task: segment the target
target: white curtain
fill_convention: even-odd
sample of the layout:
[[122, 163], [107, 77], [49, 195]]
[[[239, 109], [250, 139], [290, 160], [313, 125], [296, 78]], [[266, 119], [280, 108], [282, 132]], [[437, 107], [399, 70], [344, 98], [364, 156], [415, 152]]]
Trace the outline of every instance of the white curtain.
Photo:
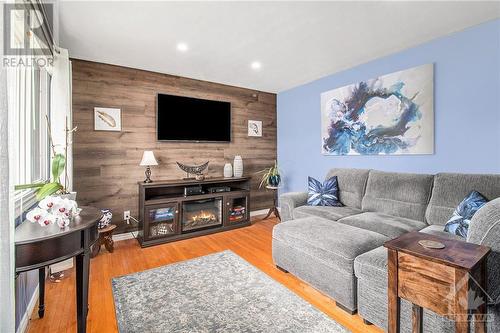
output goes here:
[[[54, 53], [53, 66], [51, 72], [51, 103], [50, 112], [52, 137], [54, 142], [56, 152], [66, 154], [66, 164], [65, 171], [61, 178], [62, 184], [66, 185], [68, 191], [72, 191], [73, 175], [72, 140], [72, 133], [69, 134], [67, 151], [64, 150], [66, 139], [66, 130], [72, 128], [72, 101], [71, 97], [72, 91], [71, 87], [72, 83], [71, 66], [68, 50], [59, 48], [59, 52]], [[73, 260], [69, 259], [64, 261], [50, 266], [51, 273], [62, 271], [71, 268], [73, 264]]]
[[[13, 200], [10, 200], [12, 194], [11, 189], [9, 157], [9, 151], [8, 147], [9, 139], [8, 93], [7, 76], [7, 70], [0, 67], [0, 301], [0, 332], [15, 332], [15, 298], [14, 279], [15, 275], [14, 256], [14, 231]], [[3, 47], [3, 23], [0, 27], [0, 47]], [[3, 6], [0, 6], [0, 17], [4, 17]], [[0, 53], [3, 54], [3, 48]], [[0, 57], [2, 61], [4, 57]]]
[[[66, 128], [71, 129], [72, 125], [71, 84], [72, 84], [71, 71], [71, 63], [69, 60], [68, 50], [60, 48], [58, 53], [54, 54], [51, 83], [51, 107], [50, 112], [52, 136], [55, 144], [57, 153], [65, 153], [64, 149], [66, 138]], [[66, 159], [66, 171], [61, 180], [66, 181], [66, 176], [68, 177], [67, 182], [68, 190], [72, 190], [72, 167], [73, 163], [72, 154], [72, 135], [70, 134], [67, 154]]]
[[9, 137], [9, 127], [7, 83], [7, 69], [0, 69], [0, 301], [0, 332], [14, 332], [15, 328], [15, 300], [14, 279], [15, 275], [14, 260], [14, 232], [15, 226], [13, 212], [13, 200], [9, 200], [12, 194], [11, 190], [9, 158], [9, 151], [8, 147]]

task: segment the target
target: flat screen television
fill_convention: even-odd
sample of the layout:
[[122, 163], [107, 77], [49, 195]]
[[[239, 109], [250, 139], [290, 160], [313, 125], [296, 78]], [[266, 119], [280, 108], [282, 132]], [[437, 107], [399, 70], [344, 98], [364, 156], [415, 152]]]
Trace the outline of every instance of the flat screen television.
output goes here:
[[227, 102], [202, 99], [163, 94], [157, 94], [157, 139], [160, 141], [184, 141], [207, 142], [227, 142], [231, 141], [231, 104]]

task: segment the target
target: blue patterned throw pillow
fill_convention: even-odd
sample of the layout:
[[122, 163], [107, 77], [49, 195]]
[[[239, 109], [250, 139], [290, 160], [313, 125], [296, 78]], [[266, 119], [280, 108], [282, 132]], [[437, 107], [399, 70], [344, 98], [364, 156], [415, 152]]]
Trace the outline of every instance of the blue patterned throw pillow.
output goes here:
[[317, 180], [311, 177], [308, 177], [308, 195], [307, 204], [313, 206], [343, 206], [338, 197], [338, 183], [337, 178], [338, 177], [334, 176], [324, 182], [323, 184]]
[[488, 202], [486, 198], [477, 191], [471, 191], [467, 196], [458, 206], [454, 211], [452, 216], [445, 226], [445, 231], [462, 237], [467, 238], [468, 231], [470, 222], [473, 216], [482, 206]]

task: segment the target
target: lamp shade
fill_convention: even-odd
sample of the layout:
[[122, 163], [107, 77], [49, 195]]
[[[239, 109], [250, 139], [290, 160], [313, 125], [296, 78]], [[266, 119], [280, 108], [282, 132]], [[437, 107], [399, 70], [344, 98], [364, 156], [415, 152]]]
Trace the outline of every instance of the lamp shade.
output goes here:
[[153, 151], [144, 151], [142, 159], [140, 163], [140, 166], [149, 166], [158, 165], [158, 163], [154, 155]]

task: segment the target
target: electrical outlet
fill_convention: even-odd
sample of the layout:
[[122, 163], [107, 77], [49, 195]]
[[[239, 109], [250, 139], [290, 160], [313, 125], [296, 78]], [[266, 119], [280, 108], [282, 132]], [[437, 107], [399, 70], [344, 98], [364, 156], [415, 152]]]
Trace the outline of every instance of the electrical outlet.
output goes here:
[[124, 219], [128, 225], [130, 222], [130, 210], [126, 210], [125, 212], [124, 210]]

